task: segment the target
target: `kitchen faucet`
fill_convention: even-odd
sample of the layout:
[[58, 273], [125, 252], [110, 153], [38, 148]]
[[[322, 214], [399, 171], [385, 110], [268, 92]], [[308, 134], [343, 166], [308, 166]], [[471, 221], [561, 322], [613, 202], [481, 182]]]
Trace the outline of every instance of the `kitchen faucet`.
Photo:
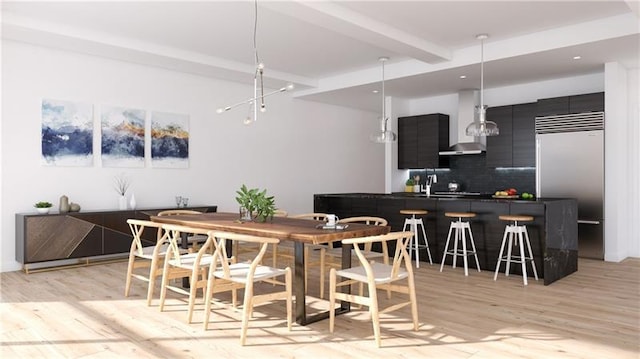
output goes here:
[[433, 175], [427, 175], [426, 178], [426, 185], [424, 191], [427, 195], [428, 196], [430, 196], [431, 192], [431, 185], [437, 183], [437, 175], [435, 174], [431, 174]]

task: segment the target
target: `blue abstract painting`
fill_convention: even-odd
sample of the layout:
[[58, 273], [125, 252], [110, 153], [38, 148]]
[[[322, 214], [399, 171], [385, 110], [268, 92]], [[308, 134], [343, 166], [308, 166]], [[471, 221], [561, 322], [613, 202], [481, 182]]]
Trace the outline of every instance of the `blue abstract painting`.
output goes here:
[[151, 163], [153, 167], [164, 168], [188, 168], [189, 150], [189, 116], [185, 115], [157, 112], [152, 112], [151, 117]]
[[144, 167], [145, 127], [145, 123], [146, 111], [138, 109], [108, 106], [102, 106], [101, 113], [101, 158], [103, 167]]
[[42, 164], [49, 166], [93, 166], [93, 108], [91, 104], [63, 101], [48, 99], [42, 99], [42, 125], [41, 130]]

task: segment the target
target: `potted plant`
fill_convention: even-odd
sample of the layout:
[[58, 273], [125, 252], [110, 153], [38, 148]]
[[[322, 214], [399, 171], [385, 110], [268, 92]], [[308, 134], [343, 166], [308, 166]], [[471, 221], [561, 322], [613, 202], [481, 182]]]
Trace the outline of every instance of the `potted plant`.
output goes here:
[[44, 214], [48, 213], [52, 205], [50, 202], [45, 201], [41, 201], [36, 203], [35, 203], [34, 207], [35, 207], [38, 213], [40, 213]]
[[261, 191], [257, 188], [249, 189], [243, 184], [240, 190], [236, 191], [236, 200], [240, 206], [240, 220], [250, 221], [254, 219], [261, 222], [265, 222], [268, 218], [272, 218], [275, 212], [275, 202], [273, 196], [267, 196], [266, 189]]
[[415, 181], [413, 178], [409, 178], [405, 183], [405, 192], [412, 192], [414, 191]]

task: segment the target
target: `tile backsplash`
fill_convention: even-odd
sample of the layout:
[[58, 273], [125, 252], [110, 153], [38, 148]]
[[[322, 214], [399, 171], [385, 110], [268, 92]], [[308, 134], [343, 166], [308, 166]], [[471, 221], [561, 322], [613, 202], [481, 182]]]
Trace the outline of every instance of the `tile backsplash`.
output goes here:
[[469, 192], [492, 193], [496, 191], [513, 187], [517, 189], [519, 193], [527, 192], [531, 193], [535, 193], [535, 167], [517, 168], [487, 168], [485, 164], [486, 158], [485, 153], [477, 155], [450, 156], [449, 161], [449, 169], [410, 170], [410, 176], [420, 175], [420, 184], [425, 184], [427, 174], [436, 174], [438, 182], [432, 186], [432, 192], [439, 191], [448, 191], [447, 186], [449, 182], [455, 181], [461, 185], [460, 191]]

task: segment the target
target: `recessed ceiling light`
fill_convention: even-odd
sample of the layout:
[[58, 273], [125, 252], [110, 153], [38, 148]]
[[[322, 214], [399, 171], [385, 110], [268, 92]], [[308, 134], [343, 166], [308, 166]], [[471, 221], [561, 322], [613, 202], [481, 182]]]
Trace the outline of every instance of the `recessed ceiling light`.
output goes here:
[[465, 75], [460, 75], [459, 78], [461, 79], [465, 79], [468, 77]]
[[581, 58], [581, 56], [574, 56], [573, 59], [576, 60], [580, 60]]
[[379, 93], [379, 90], [376, 89], [376, 90], [371, 91], [375, 94]]

